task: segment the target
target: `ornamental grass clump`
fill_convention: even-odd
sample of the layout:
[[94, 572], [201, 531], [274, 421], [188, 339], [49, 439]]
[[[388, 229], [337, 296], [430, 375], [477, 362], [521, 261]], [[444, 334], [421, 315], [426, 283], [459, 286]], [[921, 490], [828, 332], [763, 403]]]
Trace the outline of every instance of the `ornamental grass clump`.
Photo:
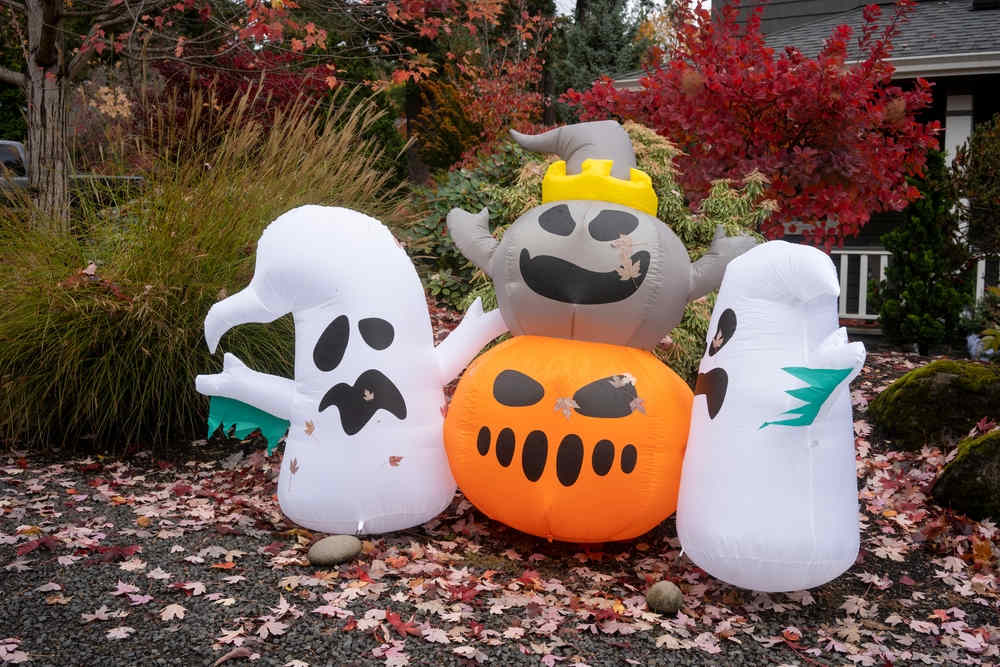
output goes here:
[[[245, 286], [252, 276], [256, 240], [266, 225], [286, 210], [308, 203], [346, 206], [392, 223], [398, 213], [396, 193], [387, 186], [389, 176], [370, 167], [380, 156], [380, 146], [364, 133], [380, 116], [370, 103], [352, 104], [341, 97], [329, 112], [318, 114], [305, 100], [277, 112], [266, 126], [247, 113], [252, 101], [246, 97], [228, 108], [218, 108], [208, 94], [196, 97], [184, 110], [170, 104], [149, 120], [142, 139], [153, 161], [140, 191], [105, 208], [83, 202], [71, 236], [26, 231], [24, 202], [0, 209], [0, 437], [7, 445], [37, 449], [80, 449], [116, 453], [148, 447], [165, 454], [168, 447], [204, 435], [207, 399], [194, 391], [195, 375], [220, 371], [222, 354], [208, 354], [202, 331], [204, 317], [213, 302]], [[221, 349], [236, 353], [255, 369], [292, 376], [292, 322], [287, 316], [272, 324], [239, 326], [223, 339]]]

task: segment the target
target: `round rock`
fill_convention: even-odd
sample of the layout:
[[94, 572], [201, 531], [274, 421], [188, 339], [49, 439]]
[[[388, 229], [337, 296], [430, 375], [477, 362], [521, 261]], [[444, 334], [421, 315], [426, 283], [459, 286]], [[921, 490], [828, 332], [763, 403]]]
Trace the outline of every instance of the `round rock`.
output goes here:
[[312, 545], [307, 556], [310, 563], [315, 566], [322, 566], [333, 565], [348, 561], [360, 553], [362, 548], [361, 542], [357, 537], [350, 535], [332, 535], [321, 539]]
[[673, 614], [680, 610], [683, 606], [683, 596], [680, 590], [674, 583], [667, 581], [660, 581], [653, 585], [647, 592], [646, 598], [649, 606], [652, 610], [663, 613]]

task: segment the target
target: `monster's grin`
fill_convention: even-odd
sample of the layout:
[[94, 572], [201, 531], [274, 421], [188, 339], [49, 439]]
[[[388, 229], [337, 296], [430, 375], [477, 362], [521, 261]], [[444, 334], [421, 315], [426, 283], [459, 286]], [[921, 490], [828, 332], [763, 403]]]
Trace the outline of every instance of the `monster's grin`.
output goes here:
[[639, 267], [634, 277], [623, 277], [619, 271], [599, 272], [590, 271], [564, 259], [547, 255], [532, 256], [526, 247], [520, 254], [520, 271], [526, 285], [537, 294], [560, 302], [587, 305], [614, 303], [626, 299], [637, 291], [646, 277], [650, 262], [650, 252], [640, 251], [631, 255], [630, 260]]

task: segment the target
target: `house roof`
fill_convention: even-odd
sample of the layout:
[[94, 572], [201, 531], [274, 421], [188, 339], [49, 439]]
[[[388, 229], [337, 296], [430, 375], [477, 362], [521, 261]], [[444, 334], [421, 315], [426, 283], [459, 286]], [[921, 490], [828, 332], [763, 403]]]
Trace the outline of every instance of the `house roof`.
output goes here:
[[[973, 0], [935, 1], [918, 2], [901, 27], [900, 34], [894, 41], [891, 61], [896, 67], [895, 79], [920, 76], [941, 76], [1000, 72], [1000, 9], [973, 9]], [[779, 50], [787, 45], [796, 47], [806, 55], [812, 57], [818, 53], [835, 27], [841, 25], [851, 26], [854, 36], [858, 36], [864, 23], [862, 6], [854, 9], [829, 16], [767, 35], [768, 45]], [[861, 56], [855, 39], [851, 39], [848, 60], [859, 60]], [[891, 18], [894, 6], [882, 6], [883, 13], [879, 23], [885, 25]]]
[[[978, 74], [1000, 73], [1000, 9], [973, 9], [973, 0], [931, 0], [918, 2], [901, 27], [900, 35], [894, 40], [891, 61], [896, 69], [894, 77], [898, 79]], [[861, 60], [856, 39], [864, 25], [863, 4], [858, 7], [818, 18], [812, 21], [766, 35], [767, 44], [779, 51], [787, 45], [796, 47], [807, 56], [815, 57], [836, 26], [848, 24], [853, 31], [849, 46], [848, 61]], [[617, 76], [614, 83], [620, 88], [640, 88], [638, 81], [646, 72], [637, 71]], [[881, 25], [885, 25], [892, 17], [894, 3], [882, 3]]]

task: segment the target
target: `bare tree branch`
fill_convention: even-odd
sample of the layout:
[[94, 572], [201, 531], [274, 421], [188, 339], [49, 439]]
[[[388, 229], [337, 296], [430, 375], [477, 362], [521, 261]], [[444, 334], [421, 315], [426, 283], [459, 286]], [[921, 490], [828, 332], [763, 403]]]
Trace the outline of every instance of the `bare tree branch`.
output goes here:
[[16, 72], [0, 65], [0, 82], [18, 86], [24, 89], [27, 85], [27, 77], [22, 73]]
[[26, 8], [24, 4], [15, 0], [0, 0], [0, 6], [9, 8], [16, 11], [21, 12], [25, 12]]

